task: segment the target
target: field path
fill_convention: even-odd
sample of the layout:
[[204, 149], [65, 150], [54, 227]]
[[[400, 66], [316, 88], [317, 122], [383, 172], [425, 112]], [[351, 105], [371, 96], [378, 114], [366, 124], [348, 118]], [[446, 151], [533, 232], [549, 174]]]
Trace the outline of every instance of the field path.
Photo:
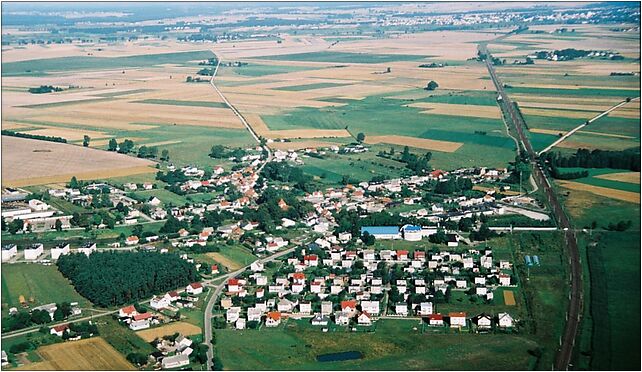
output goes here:
[[640, 97], [636, 97], [628, 101], [621, 102], [596, 116], [568, 132], [561, 137], [550, 145], [544, 149], [540, 151], [537, 155], [541, 155], [565, 140], [573, 134], [584, 127], [615, 110], [629, 103], [640, 99]]
[[[268, 155], [264, 163], [259, 166], [256, 173], [259, 174], [267, 163], [269, 163], [272, 159], [272, 152], [267, 144], [263, 144], [261, 140], [251, 126], [241, 114], [228, 100], [220, 90], [214, 83], [215, 78], [221, 63], [221, 59], [217, 57], [217, 64], [213, 74], [210, 80], [210, 84], [215, 90], [219, 95], [224, 102], [240, 120], [250, 133], [256, 142], [266, 151]], [[213, 50], [212, 52], [216, 56]]]

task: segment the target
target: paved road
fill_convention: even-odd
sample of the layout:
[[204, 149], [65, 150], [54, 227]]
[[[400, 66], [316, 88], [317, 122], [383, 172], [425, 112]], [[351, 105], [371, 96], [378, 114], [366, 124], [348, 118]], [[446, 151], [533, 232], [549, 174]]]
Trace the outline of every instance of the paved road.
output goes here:
[[[214, 292], [208, 301], [204, 313], [204, 343], [208, 346], [207, 357], [207, 370], [213, 370], [213, 365], [212, 361], [214, 357], [212, 342], [212, 327], [211, 323], [213, 307], [229, 279], [232, 278], [246, 270], [251, 265], [246, 265], [246, 266], [220, 277], [204, 282], [205, 285], [211, 286], [213, 281], [224, 280], [219, 284], [214, 286]], [[260, 262], [265, 263], [272, 261], [289, 253], [293, 252], [295, 248], [294, 247], [283, 251], [278, 252], [265, 258], [259, 260]]]
[[261, 141], [259, 137], [251, 126], [242, 115], [228, 100], [220, 90], [214, 83], [214, 80], [217, 74], [218, 70], [220, 66], [221, 60], [217, 58], [218, 61], [216, 67], [212, 76], [210, 80], [210, 84], [215, 90], [226, 104], [240, 120], [249, 132], [256, 142], [260, 144], [264, 151], [266, 151], [268, 155], [265, 162], [257, 169], [257, 174], [261, 172], [265, 165], [271, 161], [273, 156], [271, 149], [266, 145], [261, 143]]
[[634, 101], [639, 100], [639, 96], [628, 101], [627, 100], [623, 101], [594, 117], [573, 129], [561, 137], [553, 143], [544, 149], [539, 152], [538, 155], [548, 151], [552, 148], [556, 146], [563, 141], [579, 130], [602, 117], [609, 114], [612, 111], [627, 104], [628, 103]]
[[563, 334], [561, 345], [557, 355], [554, 367], [559, 370], [564, 370], [568, 369], [573, 353], [575, 342], [581, 319], [583, 302], [582, 283], [582, 271], [579, 256], [579, 251], [575, 232], [543, 170], [537, 162], [537, 155], [524, 131], [525, 124], [522, 117], [517, 111], [513, 103], [505, 92], [503, 84], [497, 76], [488, 51], [485, 44], [480, 44], [479, 48], [481, 52], [487, 54], [486, 65], [492, 80], [501, 98], [499, 102], [502, 111], [511, 119], [526, 154], [530, 157], [533, 167], [533, 176], [537, 184], [543, 191], [551, 208], [552, 213], [558, 225], [563, 230], [569, 260], [570, 276], [570, 287], [568, 317]]

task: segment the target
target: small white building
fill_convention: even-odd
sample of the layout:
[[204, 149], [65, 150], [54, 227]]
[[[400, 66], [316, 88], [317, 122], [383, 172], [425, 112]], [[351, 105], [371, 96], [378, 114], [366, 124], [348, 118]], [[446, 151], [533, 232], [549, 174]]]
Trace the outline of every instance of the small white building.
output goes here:
[[2, 260], [2, 262], [6, 262], [8, 261], [17, 255], [17, 245], [15, 244], [9, 244], [2, 246], [1, 256]]
[[25, 260], [36, 260], [39, 256], [43, 254], [44, 250], [44, 246], [40, 243], [36, 243], [31, 245], [24, 250], [24, 256]]
[[57, 260], [60, 256], [69, 254], [70, 252], [70, 245], [67, 243], [60, 243], [51, 249], [51, 256], [52, 260]]
[[499, 327], [504, 328], [510, 328], [514, 326], [514, 320], [510, 314], [506, 313], [499, 313], [498, 316], [498, 321]]
[[163, 358], [162, 363], [162, 369], [165, 370], [175, 368], [177, 368], [189, 365], [189, 355], [179, 354], [177, 355]]

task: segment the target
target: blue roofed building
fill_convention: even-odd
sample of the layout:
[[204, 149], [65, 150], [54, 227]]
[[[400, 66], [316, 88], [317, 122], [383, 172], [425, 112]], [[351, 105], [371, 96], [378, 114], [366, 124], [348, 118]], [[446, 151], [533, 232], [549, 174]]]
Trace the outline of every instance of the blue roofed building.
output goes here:
[[422, 227], [420, 226], [407, 224], [402, 227], [401, 230], [403, 232], [403, 236], [404, 240], [411, 241], [419, 241], [423, 238]]
[[366, 232], [373, 236], [377, 239], [400, 239], [401, 237], [400, 231], [399, 227], [395, 226], [363, 226], [360, 231], [362, 236]]

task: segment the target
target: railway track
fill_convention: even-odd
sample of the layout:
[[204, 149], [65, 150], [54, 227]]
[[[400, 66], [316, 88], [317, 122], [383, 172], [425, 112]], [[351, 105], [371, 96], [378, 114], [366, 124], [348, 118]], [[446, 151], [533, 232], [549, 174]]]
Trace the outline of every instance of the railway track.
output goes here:
[[576, 234], [560, 202], [546, 175], [537, 160], [537, 155], [524, 131], [525, 125], [523, 118], [517, 111], [513, 103], [505, 92], [503, 84], [497, 75], [492, 63], [492, 59], [485, 44], [480, 44], [479, 51], [487, 56], [485, 62], [491, 78], [498, 93], [498, 102], [502, 110], [512, 123], [524, 151], [529, 157], [533, 171], [533, 177], [538, 187], [544, 192], [554, 218], [563, 232], [569, 261], [570, 275], [570, 282], [569, 305], [567, 311], [567, 320], [561, 340], [561, 344], [556, 357], [554, 368], [558, 370], [567, 370], [571, 364], [575, 342], [581, 320], [583, 302], [582, 281], [582, 272]]

